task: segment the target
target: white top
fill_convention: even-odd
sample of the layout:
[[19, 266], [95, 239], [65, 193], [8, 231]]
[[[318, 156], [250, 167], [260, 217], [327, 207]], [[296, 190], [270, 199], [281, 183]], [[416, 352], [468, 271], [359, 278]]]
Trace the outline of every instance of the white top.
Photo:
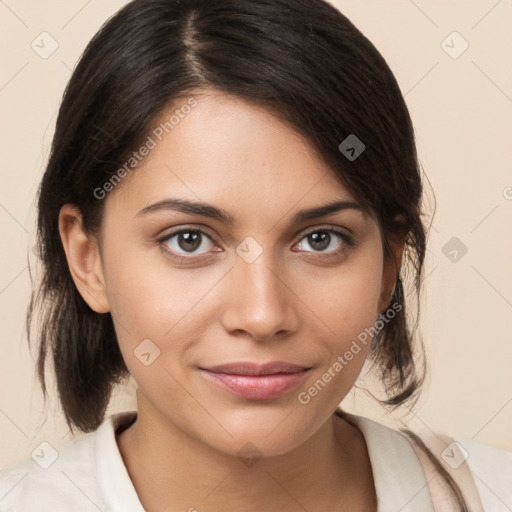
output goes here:
[[[145, 512], [124, 464], [114, 434], [119, 427], [134, 420], [137, 411], [124, 411], [107, 418], [96, 431], [80, 435], [66, 443], [56, 450], [47, 443], [43, 443], [28, 458], [6, 468], [0, 475], [0, 512]], [[348, 414], [349, 418], [363, 433], [367, 446], [373, 474], [379, 512], [434, 512], [425, 474], [409, 441], [403, 434], [367, 418]], [[469, 454], [467, 461], [474, 476], [486, 512], [510, 512], [512, 508], [512, 453], [471, 441], [456, 440]]]

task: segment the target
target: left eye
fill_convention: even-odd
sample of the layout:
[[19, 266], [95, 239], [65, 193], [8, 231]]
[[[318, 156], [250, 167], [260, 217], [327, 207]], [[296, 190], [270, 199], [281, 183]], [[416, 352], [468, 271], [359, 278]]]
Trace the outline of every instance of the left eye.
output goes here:
[[[304, 240], [314, 249], [314, 252], [338, 252], [339, 249], [350, 242], [348, 236], [338, 231], [330, 229], [323, 229], [310, 232], [304, 236], [300, 243]], [[343, 242], [336, 247], [333, 248], [333, 242], [336, 237]]]

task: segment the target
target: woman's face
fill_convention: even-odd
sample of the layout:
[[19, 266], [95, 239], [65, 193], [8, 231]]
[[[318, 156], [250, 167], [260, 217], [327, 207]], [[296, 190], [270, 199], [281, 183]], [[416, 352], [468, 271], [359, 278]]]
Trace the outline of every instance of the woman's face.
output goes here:
[[[138, 385], [138, 399], [144, 401], [145, 409], [202, 442], [233, 455], [249, 441], [265, 455], [285, 453], [302, 443], [323, 425], [354, 384], [369, 350], [370, 337], [361, 334], [374, 325], [377, 315], [387, 307], [396, 277], [393, 266], [384, 265], [381, 235], [375, 220], [357, 207], [358, 201], [344, 188], [301, 136], [264, 110], [241, 100], [218, 92], [196, 97], [197, 104], [167, 133], [151, 132], [148, 153], [137, 168], [107, 195], [101, 235], [103, 256], [94, 265], [102, 290], [82, 294], [94, 310], [110, 310], [125, 363]], [[223, 386], [207, 368], [237, 362], [267, 363], [277, 361], [290, 363], [310, 370], [282, 376], [226, 378], [236, 389]], [[341, 201], [349, 203], [348, 207], [319, 217], [299, 216], [303, 212]], [[193, 213], [196, 207], [177, 208], [172, 202], [177, 200], [203, 205], [201, 212]], [[169, 119], [173, 112], [164, 113], [162, 123]]]

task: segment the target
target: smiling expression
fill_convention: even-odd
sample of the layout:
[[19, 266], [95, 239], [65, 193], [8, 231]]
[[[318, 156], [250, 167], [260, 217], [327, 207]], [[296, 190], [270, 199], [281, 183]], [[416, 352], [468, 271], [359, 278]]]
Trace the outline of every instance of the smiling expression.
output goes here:
[[[96, 264], [99, 285], [77, 284], [92, 309], [111, 312], [123, 357], [138, 386], [138, 393], [151, 410], [191, 436], [225, 452], [234, 452], [248, 440], [266, 454], [278, 454], [298, 446], [322, 426], [352, 387], [361, 370], [370, 345], [365, 346], [306, 406], [298, 401], [299, 392], [309, 389], [348, 348], [361, 332], [370, 327], [389, 302], [389, 293], [396, 277], [385, 266], [381, 233], [377, 223], [297, 132], [264, 109], [239, 98], [215, 92], [195, 95], [198, 105], [151, 150], [139, 166], [106, 196], [101, 235], [101, 259]], [[235, 382], [235, 387], [274, 389], [274, 395], [238, 393], [204, 369], [239, 361], [259, 364], [280, 361], [308, 368], [299, 378], [281, 375], [281, 381]]]

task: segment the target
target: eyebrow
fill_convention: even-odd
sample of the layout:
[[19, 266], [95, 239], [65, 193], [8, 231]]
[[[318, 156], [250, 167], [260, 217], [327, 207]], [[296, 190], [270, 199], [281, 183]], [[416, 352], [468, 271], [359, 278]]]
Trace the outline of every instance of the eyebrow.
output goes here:
[[[201, 216], [217, 220], [228, 225], [232, 225], [235, 221], [234, 217], [225, 210], [203, 202], [195, 202], [183, 199], [169, 198], [150, 205], [137, 212], [136, 217], [154, 212], [168, 210], [173, 210], [188, 214]], [[303, 210], [296, 213], [292, 219], [292, 223], [298, 223], [317, 218], [345, 210], [352, 209], [368, 214], [367, 210], [362, 204], [351, 201], [336, 201], [323, 205]]]

